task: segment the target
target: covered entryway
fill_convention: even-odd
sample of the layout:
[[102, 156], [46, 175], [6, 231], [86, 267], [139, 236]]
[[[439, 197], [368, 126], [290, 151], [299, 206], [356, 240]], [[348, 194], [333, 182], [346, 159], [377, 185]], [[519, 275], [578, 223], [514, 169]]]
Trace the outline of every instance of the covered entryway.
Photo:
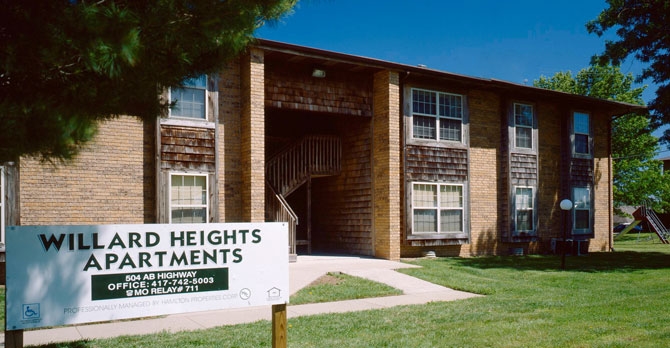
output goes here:
[[[290, 226], [291, 254], [297, 254], [297, 246], [302, 245], [306, 246], [306, 252], [311, 254], [312, 204], [312, 191], [313, 179], [320, 177], [339, 175], [341, 170], [341, 155], [342, 149], [339, 137], [326, 135], [309, 135], [296, 140], [276, 153], [266, 161], [266, 179], [268, 183], [268, 193], [272, 196], [267, 198], [269, 202], [266, 212], [272, 215], [286, 216], [291, 224], [299, 225], [298, 212], [302, 217], [303, 223], [298, 226]], [[290, 196], [294, 193], [299, 193], [302, 198], [294, 196]]]
[[361, 65], [332, 57], [306, 52], [298, 54], [289, 46], [271, 44], [264, 47], [264, 107], [266, 179], [266, 220], [271, 221], [288, 221], [296, 225], [290, 245], [291, 253], [328, 252], [376, 256], [393, 259], [399, 258], [400, 242], [401, 189], [400, 184], [400, 111], [398, 74], [368, 65]]
[[286, 112], [282, 110], [266, 110], [266, 180], [268, 184], [266, 192], [266, 212], [271, 219], [274, 215], [277, 221], [288, 221], [296, 227], [291, 230], [291, 255], [309, 254], [313, 251], [371, 255], [371, 186], [369, 133], [370, 119], [354, 118], [349, 116], [298, 112]]

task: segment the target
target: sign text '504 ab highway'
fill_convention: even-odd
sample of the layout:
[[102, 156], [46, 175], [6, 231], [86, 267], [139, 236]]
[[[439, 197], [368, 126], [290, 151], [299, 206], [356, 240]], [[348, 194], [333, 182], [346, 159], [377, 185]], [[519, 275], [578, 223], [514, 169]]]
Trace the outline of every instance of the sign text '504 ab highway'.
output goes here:
[[288, 303], [288, 234], [286, 223], [227, 223], [223, 224], [183, 224], [64, 226], [7, 226], [7, 315], [7, 330], [111, 320], [228, 308]]

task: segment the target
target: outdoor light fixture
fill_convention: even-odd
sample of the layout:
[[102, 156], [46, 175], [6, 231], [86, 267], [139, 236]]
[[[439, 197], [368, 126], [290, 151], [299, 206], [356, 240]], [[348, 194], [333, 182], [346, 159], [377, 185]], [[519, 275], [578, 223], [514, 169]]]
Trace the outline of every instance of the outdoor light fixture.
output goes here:
[[312, 72], [312, 77], [319, 78], [325, 78], [326, 76], [326, 71], [324, 70], [314, 68]]
[[560, 208], [565, 211], [568, 211], [572, 209], [572, 201], [568, 199], [565, 199], [560, 202]]
[[567, 244], [567, 231], [569, 227], [568, 224], [568, 215], [570, 210], [572, 209], [573, 205], [572, 201], [568, 199], [565, 199], [560, 202], [560, 207], [564, 212], [563, 240], [562, 256], [561, 263], [561, 269], [565, 270], [565, 263]]

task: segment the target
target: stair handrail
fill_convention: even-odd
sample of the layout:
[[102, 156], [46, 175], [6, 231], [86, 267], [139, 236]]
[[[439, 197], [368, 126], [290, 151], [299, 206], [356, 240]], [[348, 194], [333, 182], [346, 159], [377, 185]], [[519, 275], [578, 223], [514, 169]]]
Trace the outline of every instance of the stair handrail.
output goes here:
[[341, 169], [341, 141], [339, 137], [330, 135], [309, 135], [302, 138], [273, 156], [266, 161], [266, 177], [280, 195], [286, 196], [292, 192], [306, 181], [310, 176], [317, 175], [331, 175], [336, 172], [339, 173]]
[[665, 226], [664, 226], [655, 212], [650, 206], [650, 204], [648, 200], [644, 200], [642, 205], [643, 211], [643, 215], [648, 218], [646, 219], [656, 226], [657, 228], [661, 226], [663, 230], [665, 230]]
[[668, 244], [668, 239], [670, 236], [670, 234], [667, 229], [653, 209], [650, 206], [650, 202], [647, 200], [643, 200], [641, 208], [642, 214], [650, 224], [652, 224], [654, 229], [661, 240], [664, 244]]
[[269, 181], [266, 180], [266, 209], [265, 213], [267, 222], [287, 222], [289, 231], [289, 236], [288, 245], [290, 254], [296, 254], [296, 236], [297, 226], [299, 222], [297, 214], [292, 209], [284, 197], [277, 193]]

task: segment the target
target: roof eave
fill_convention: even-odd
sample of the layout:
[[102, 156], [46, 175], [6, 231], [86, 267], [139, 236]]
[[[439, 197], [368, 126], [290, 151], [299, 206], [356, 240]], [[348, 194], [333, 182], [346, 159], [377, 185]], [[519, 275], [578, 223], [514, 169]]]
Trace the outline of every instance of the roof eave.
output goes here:
[[579, 95], [509, 82], [504, 80], [480, 78], [452, 73], [420, 66], [415, 66], [337, 52], [263, 39], [256, 39], [254, 46], [265, 50], [276, 51], [290, 54], [360, 65], [373, 68], [383, 69], [418, 75], [429, 78], [455, 80], [464, 83], [474, 84], [487, 89], [506, 90], [529, 95], [540, 94], [555, 98], [588, 104], [598, 104], [608, 109], [611, 116], [618, 116], [633, 113], [647, 114], [648, 110], [646, 106], [614, 101]]

